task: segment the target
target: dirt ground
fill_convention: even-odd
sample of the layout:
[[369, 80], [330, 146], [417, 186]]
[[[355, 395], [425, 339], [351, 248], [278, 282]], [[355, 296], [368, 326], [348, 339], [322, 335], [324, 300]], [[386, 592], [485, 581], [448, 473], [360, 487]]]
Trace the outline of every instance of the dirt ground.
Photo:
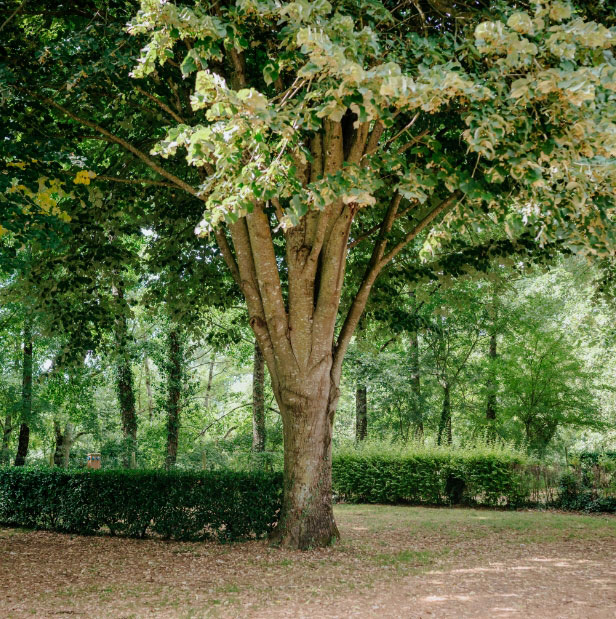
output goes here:
[[616, 517], [534, 512], [501, 512], [477, 510], [345, 505], [335, 508], [343, 540], [332, 548], [301, 553], [269, 548], [264, 541], [227, 545], [73, 536], [0, 528], [0, 617], [98, 616], [103, 617], [381, 617], [616, 617]]

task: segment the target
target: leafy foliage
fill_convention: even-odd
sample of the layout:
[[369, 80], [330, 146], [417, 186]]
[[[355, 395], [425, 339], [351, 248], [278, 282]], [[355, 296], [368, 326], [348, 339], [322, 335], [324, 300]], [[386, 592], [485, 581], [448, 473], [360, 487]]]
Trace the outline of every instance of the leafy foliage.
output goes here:
[[108, 530], [114, 535], [143, 537], [148, 534], [159, 535], [166, 539], [197, 540], [213, 538], [224, 541], [265, 535], [274, 525], [281, 500], [282, 480], [279, 473], [243, 472], [186, 473], [151, 471], [103, 471], [79, 472], [8, 469], [0, 469], [0, 522], [5, 524], [83, 534], [93, 534]]
[[529, 496], [524, 472], [525, 458], [516, 454], [498, 451], [462, 451], [414, 448], [403, 450], [373, 448], [363, 450], [342, 450], [333, 457], [333, 473], [334, 491], [339, 497], [352, 502], [383, 503], [404, 503], [438, 505], [447, 505], [459, 503], [493, 506], [516, 506], [524, 502]]

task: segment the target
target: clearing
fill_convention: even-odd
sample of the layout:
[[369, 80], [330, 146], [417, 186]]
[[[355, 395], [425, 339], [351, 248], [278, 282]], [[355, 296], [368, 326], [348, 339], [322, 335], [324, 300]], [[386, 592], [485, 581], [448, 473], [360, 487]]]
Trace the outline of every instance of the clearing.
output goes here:
[[338, 505], [336, 513], [343, 540], [333, 548], [303, 552], [272, 549], [263, 541], [226, 545], [96, 537], [84, 537], [15, 529], [0, 529], [0, 617], [47, 617], [58, 615], [121, 617], [360, 617], [616, 617], [616, 517], [528, 511], [521, 512], [356, 505]]

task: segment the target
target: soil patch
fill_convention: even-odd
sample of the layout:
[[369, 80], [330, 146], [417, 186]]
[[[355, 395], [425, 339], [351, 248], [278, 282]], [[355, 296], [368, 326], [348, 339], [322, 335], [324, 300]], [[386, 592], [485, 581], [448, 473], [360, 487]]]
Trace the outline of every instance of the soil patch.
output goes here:
[[335, 509], [343, 540], [332, 548], [300, 552], [272, 549], [263, 541], [224, 545], [62, 535], [48, 532], [0, 529], [0, 617], [48, 617], [61, 615], [119, 617], [585, 617], [616, 617], [616, 518], [540, 512], [503, 512], [483, 510], [341, 505]]

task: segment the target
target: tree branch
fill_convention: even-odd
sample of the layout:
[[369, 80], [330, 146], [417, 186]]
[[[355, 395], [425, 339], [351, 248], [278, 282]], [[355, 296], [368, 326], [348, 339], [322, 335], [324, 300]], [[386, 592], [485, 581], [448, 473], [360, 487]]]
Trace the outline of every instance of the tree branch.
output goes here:
[[380, 234], [373, 251], [360, 286], [348, 312], [336, 343], [334, 353], [334, 371], [340, 372], [343, 358], [351, 338], [364, 310], [373, 284], [382, 268], [382, 261], [387, 242], [387, 237], [395, 220], [402, 196], [397, 191], [391, 200], [380, 228]]
[[165, 187], [178, 188], [176, 184], [168, 182], [152, 180], [148, 179], [126, 179], [101, 175], [97, 175], [94, 180], [100, 180], [128, 184], [141, 184], [159, 186]]
[[252, 212], [246, 215], [246, 224], [255, 271], [257, 284], [270, 337], [277, 353], [283, 363], [295, 363], [295, 359], [288, 335], [289, 322], [283, 298], [278, 268], [268, 218], [261, 205], [256, 204]]
[[165, 170], [153, 160], [140, 150], [125, 140], [113, 134], [107, 130], [93, 122], [83, 118], [75, 114], [66, 108], [47, 97], [41, 96], [26, 89], [20, 89], [36, 99], [56, 109], [77, 122], [93, 129], [133, 154], [160, 175], [172, 182], [175, 185], [193, 196], [198, 197], [196, 189], [181, 179]]
[[431, 210], [395, 247], [382, 258], [381, 263], [381, 268], [389, 262], [412, 240], [434, 221], [438, 216], [447, 211], [461, 198], [463, 194], [461, 190], [457, 190]]
[[136, 91], [143, 95], [154, 103], [168, 114], [175, 120], [179, 123], [185, 124], [185, 122], [180, 115], [173, 111], [169, 106], [159, 99], [150, 93], [149, 93], [138, 86], [135, 86]]
[[227, 240], [224, 230], [219, 226], [217, 226], [214, 231], [215, 238], [224, 260], [228, 267], [234, 280], [239, 287], [242, 288], [241, 278], [238, 266], [230, 246]]
[[[353, 248], [360, 243], [368, 238], [373, 234], [381, 229], [383, 223], [381, 223], [374, 226], [364, 233], [352, 241], [348, 246], [349, 250]], [[415, 208], [416, 208], [416, 204], [412, 204], [398, 213], [397, 213], [394, 220], [397, 220], [405, 215]]]
[[17, 13], [21, 11], [25, 4], [26, 4], [27, 0], [23, 0], [19, 6], [7, 17], [0, 27], [1, 32], [4, 28]]

